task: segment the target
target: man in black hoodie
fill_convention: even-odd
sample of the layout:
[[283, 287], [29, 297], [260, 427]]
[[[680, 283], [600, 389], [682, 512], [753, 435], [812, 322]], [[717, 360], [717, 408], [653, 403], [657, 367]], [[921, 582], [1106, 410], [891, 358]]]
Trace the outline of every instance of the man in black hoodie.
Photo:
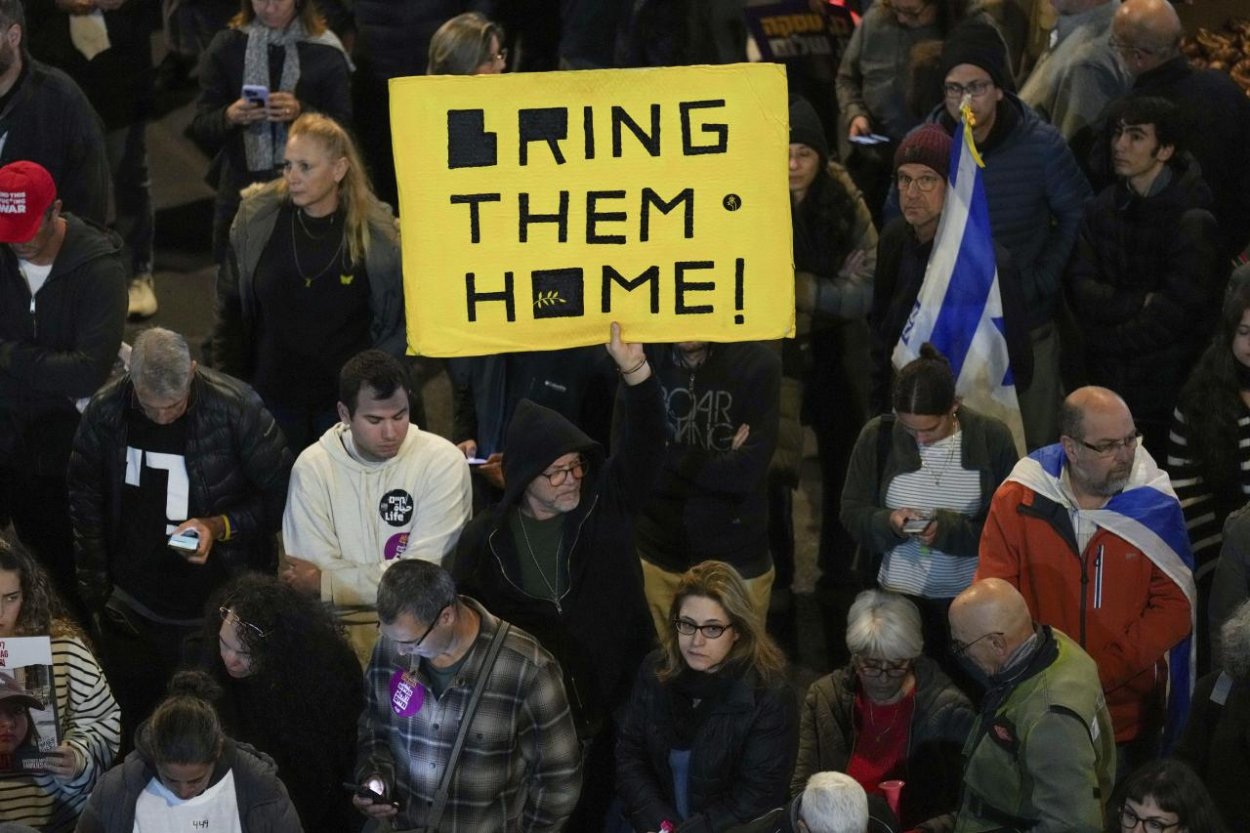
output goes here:
[[641, 571], [633, 545], [633, 520], [648, 496], [664, 456], [664, 416], [659, 387], [640, 344], [623, 342], [618, 324], [613, 324], [608, 349], [622, 378], [623, 415], [613, 442], [617, 453], [605, 460], [603, 448], [560, 414], [526, 400], [519, 402], [507, 431], [503, 461], [504, 499], [466, 525], [455, 554], [452, 572], [460, 591], [481, 601], [493, 613], [534, 635], [560, 662], [574, 719], [583, 742], [590, 742], [581, 799], [567, 829], [598, 830], [614, 792], [614, 712], [626, 702], [638, 666], [656, 639], [644, 598]]
[[21, 160], [0, 168], [0, 244], [0, 282], [0, 519], [8, 512], [19, 535], [48, 570], [60, 594], [79, 613], [66, 481], [70, 449], [80, 417], [74, 401], [89, 398], [109, 375], [121, 344], [126, 314], [126, 285], [117, 236], [63, 211], [51, 173], [36, 163]]

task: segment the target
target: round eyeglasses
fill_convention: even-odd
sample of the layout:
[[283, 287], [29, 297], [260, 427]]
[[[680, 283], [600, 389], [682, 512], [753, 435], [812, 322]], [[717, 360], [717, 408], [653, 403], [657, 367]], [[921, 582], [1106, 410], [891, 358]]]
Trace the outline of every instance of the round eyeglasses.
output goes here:
[[553, 487], [562, 485], [571, 474], [577, 481], [583, 478], [589, 467], [589, 462], [583, 457], [579, 457], [576, 461], [567, 466], [547, 471], [542, 473]]

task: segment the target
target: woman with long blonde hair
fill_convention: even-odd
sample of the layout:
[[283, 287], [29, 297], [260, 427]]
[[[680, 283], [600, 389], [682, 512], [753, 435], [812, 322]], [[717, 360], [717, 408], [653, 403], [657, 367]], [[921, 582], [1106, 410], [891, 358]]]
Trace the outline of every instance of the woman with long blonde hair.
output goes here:
[[688, 570], [680, 579], [660, 647], [642, 663], [617, 744], [617, 785], [624, 815], [637, 833], [669, 829], [725, 830], [748, 821], [785, 802], [797, 750], [798, 715], [795, 695], [785, 678], [785, 657], [768, 635], [741, 576], [725, 562], [706, 561]]
[[321, 114], [305, 114], [290, 125], [282, 179], [248, 188], [231, 229], [229, 251], [217, 282], [217, 323], [212, 350], [216, 367], [253, 385], [281, 427], [294, 454], [311, 443], [337, 421], [338, 373], [346, 359], [372, 346], [399, 357], [405, 353], [402, 281], [398, 232], [391, 210], [374, 196], [355, 141], [339, 123]]

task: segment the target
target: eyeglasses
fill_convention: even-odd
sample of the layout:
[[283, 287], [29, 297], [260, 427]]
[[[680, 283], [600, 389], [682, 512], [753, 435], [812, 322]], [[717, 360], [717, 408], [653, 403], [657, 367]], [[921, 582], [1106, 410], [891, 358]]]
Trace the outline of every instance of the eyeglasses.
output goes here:
[[952, 82], [946, 82], [943, 86], [947, 99], [961, 99], [965, 93], [974, 98], [980, 98], [995, 86], [991, 80], [978, 80], [963, 84]]
[[1139, 822], [1147, 833], [1164, 833], [1169, 830], [1180, 826], [1180, 821], [1169, 823], [1158, 817], [1141, 817], [1125, 804], [1120, 811], [1120, 826], [1127, 831], [1135, 830]]
[[950, 645], [950, 649], [953, 656], [957, 658], [964, 656], [975, 644], [987, 638], [995, 636], [1004, 636], [1003, 632], [989, 632], [967, 643], [963, 643], [956, 639], [952, 639]]
[[1114, 50], [1123, 56], [1132, 58], [1137, 61], [1160, 54], [1164, 50], [1159, 48], [1145, 47], [1130, 44], [1113, 37], [1109, 39], [1109, 46]]
[[882, 0], [882, 4], [884, 8], [893, 13], [899, 18], [903, 20], [915, 20], [921, 17], [931, 3], [926, 1], [914, 9], [908, 9], [900, 8], [894, 4], [891, 0]]
[[449, 602], [442, 606], [424, 633], [416, 641], [400, 641], [396, 640], [395, 644], [407, 647], [409, 652], [415, 651], [438, 625], [441, 618], [442, 613], [454, 604], [454, 602]]
[[722, 636], [727, 629], [732, 628], [733, 624], [712, 624], [698, 625], [691, 620], [679, 618], [672, 622], [679, 635], [690, 636], [700, 631], [706, 639], [715, 640]]
[[1093, 444], [1074, 438], [1076, 442], [1103, 458], [1110, 457], [1122, 448], [1126, 450], [1132, 450], [1136, 448], [1142, 436], [1140, 432], [1135, 433], [1120, 440], [1109, 440]]
[[912, 177], [901, 173], [896, 175], [896, 180], [900, 193], [907, 193], [913, 184], [923, 193], [928, 193], [933, 191], [942, 180], [940, 177], [930, 174], [923, 174], [917, 177]]
[[576, 461], [568, 466], [548, 471], [542, 473], [548, 480], [551, 486], [560, 486], [566, 481], [569, 475], [572, 475], [575, 479], [580, 480], [584, 477], [589, 465], [588, 461], [583, 457], [579, 457]]
[[222, 606], [218, 609], [223, 622], [232, 622], [246, 628], [260, 638], [267, 638], [268, 632], [257, 625], [242, 619], [228, 606]]
[[912, 660], [908, 659], [893, 661], [878, 660], [857, 656], [853, 656], [852, 661], [855, 668], [864, 676], [875, 677], [885, 676], [891, 678], [899, 678], [904, 676], [911, 670]]

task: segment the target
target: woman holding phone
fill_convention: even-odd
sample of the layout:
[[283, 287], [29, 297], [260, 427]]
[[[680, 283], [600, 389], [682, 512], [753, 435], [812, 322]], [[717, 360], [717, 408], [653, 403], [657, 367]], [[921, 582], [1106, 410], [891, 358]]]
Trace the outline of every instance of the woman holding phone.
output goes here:
[[213, 255], [218, 264], [224, 259], [228, 231], [239, 203], [239, 192], [250, 183], [269, 181], [281, 175], [289, 125], [304, 112], [322, 112], [343, 123], [350, 123], [349, 63], [341, 42], [328, 28], [314, 0], [241, 0], [241, 7], [228, 28], [218, 33], [203, 56], [200, 75], [201, 90], [190, 131], [201, 147], [214, 156], [207, 179], [217, 188], [213, 230]]
[[840, 517], [848, 532], [865, 551], [883, 556], [876, 579], [881, 588], [908, 595], [920, 610], [924, 624], [924, 644], [937, 647], [935, 657], [956, 681], [964, 677], [951, 657], [944, 655], [950, 640], [946, 613], [952, 599], [970, 584], [978, 563], [978, 544], [992, 496], [1019, 458], [1010, 430], [1002, 422], [963, 406], [955, 394], [955, 382], [950, 363], [926, 342], [919, 357], [895, 374], [892, 394], [893, 414], [872, 419], [863, 429], [854, 449], [843, 492]]

